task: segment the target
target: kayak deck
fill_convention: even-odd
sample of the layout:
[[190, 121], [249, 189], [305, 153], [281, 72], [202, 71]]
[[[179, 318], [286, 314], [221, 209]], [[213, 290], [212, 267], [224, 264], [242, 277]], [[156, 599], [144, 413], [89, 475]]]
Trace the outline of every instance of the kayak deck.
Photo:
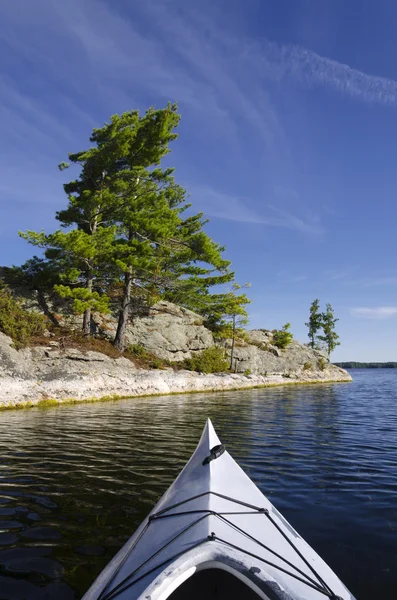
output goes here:
[[160, 600], [196, 597], [221, 598], [261, 598], [269, 600], [318, 600], [331, 599], [354, 600], [337, 576], [280, 514], [225, 450], [208, 420], [196, 450], [183, 470], [136, 532], [104, 570], [82, 600]]

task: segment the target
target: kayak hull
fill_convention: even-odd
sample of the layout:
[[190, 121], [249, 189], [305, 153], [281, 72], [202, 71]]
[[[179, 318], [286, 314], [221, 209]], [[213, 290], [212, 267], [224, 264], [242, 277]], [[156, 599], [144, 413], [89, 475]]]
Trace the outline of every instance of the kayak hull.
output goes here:
[[[299, 535], [255, 485], [222, 446], [209, 419], [199, 443], [187, 465], [134, 534], [99, 576], [82, 600], [148, 600], [178, 600], [178, 590], [184, 590], [190, 599], [193, 590], [216, 579], [216, 570], [220, 573], [218, 579], [231, 587], [234, 579], [236, 591], [240, 584], [254, 597], [275, 600], [320, 600], [326, 598], [354, 600], [351, 594], [332, 570]], [[231, 590], [225, 597], [233, 600], [234, 596]], [[217, 584], [218, 594], [222, 591]]]

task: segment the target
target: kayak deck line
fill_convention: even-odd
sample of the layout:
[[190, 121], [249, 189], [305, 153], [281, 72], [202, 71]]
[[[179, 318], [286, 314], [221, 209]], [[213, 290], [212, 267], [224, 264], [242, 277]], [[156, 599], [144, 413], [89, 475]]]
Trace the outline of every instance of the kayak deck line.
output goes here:
[[[331, 593], [330, 599], [338, 600], [338, 596], [335, 596], [327, 585], [302, 554], [289, 537], [282, 530], [272, 518], [268, 509], [263, 507], [258, 507], [224, 495], [212, 491], [208, 491], [185, 500], [179, 503], [170, 506], [160, 511], [149, 516], [149, 522], [154, 519], [176, 516], [184, 514], [196, 514], [202, 512], [206, 512], [208, 516], [210, 514], [223, 519], [226, 523], [234, 528], [244, 535], [248, 537], [268, 551], [275, 555], [282, 560], [307, 577], [307, 575], [283, 557], [246, 532], [230, 521], [224, 518], [224, 515], [241, 514], [263, 514], [268, 517], [271, 522], [278, 530], [288, 542], [317, 578], [322, 585]], [[182, 512], [165, 515], [165, 513], [188, 502], [209, 494], [212, 494], [240, 505], [253, 509], [251, 512], [225, 512], [219, 513], [208, 509]], [[223, 449], [226, 448], [222, 445]]]
[[[208, 541], [218, 541], [265, 563], [277, 569], [307, 585], [332, 600], [343, 600], [333, 592], [290, 539], [273, 520], [268, 509], [254, 506], [236, 499], [211, 491], [207, 491], [165, 508], [157, 513], [151, 514], [141, 536], [146, 532], [152, 522], [156, 520], [194, 514], [203, 514], [203, 516], [194, 521], [158, 550], [144, 562], [128, 575], [114, 588], [107, 594], [99, 596], [98, 600], [112, 600], [146, 576], [179, 557], [186, 551], [177, 553], [162, 563], [156, 565], [148, 571], [140, 575], [137, 579], [133, 579], [136, 574], [171, 544], [202, 520], [209, 516], [214, 516], [221, 519], [228, 525], [247, 537], [297, 571], [303, 578], [259, 556], [216, 536], [214, 532], [189, 549], [193, 549]], [[317, 578], [319, 583], [312, 579], [295, 565], [227, 519], [224, 515], [234, 515], [248, 514], [265, 515], [285, 538]], [[185, 511], [168, 514], [165, 513], [187, 503], [209, 494], [217, 496], [234, 503], [254, 509], [250, 511], [228, 512], [219, 513], [209, 509]], [[136, 548], [139, 538], [131, 550]], [[108, 587], [112, 582], [114, 578], [108, 582]]]
[[85, 594], [83, 600], [200, 600], [258, 600], [354, 600], [353, 596], [333, 571], [295, 530], [234, 460], [220, 441], [209, 418], [197, 447], [178, 476], [135, 532], [100, 574]]

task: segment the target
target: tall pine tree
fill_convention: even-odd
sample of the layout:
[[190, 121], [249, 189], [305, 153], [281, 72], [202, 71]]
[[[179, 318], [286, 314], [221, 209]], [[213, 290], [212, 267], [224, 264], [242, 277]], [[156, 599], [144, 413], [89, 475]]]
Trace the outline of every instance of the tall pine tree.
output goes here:
[[114, 343], [119, 350], [124, 350], [127, 323], [131, 313], [132, 296], [153, 297], [179, 296], [178, 301], [185, 305], [201, 302], [203, 306], [208, 305], [208, 315], [220, 301], [210, 294], [210, 287], [233, 280], [229, 262], [221, 256], [224, 248], [212, 240], [203, 230], [206, 223], [201, 214], [184, 217], [183, 213], [188, 207], [185, 190], [174, 182], [173, 169], [161, 167], [161, 160], [169, 151], [169, 145], [177, 136], [175, 131], [180, 119], [176, 106], [168, 104], [164, 109], [150, 108], [142, 117], [137, 110], [115, 115], [101, 128], [94, 130], [90, 140], [93, 145], [87, 150], [69, 155], [69, 163], [60, 164], [61, 171], [72, 165], [80, 166], [79, 177], [63, 186], [68, 197], [68, 206], [56, 215], [64, 229], [51, 234], [31, 232], [21, 233], [28, 241], [45, 249], [46, 258], [59, 266], [63, 273], [61, 284], [56, 287], [59, 294], [73, 300], [75, 310], [84, 313], [83, 332], [89, 335], [92, 311], [107, 311], [109, 303], [108, 291], [119, 298], [118, 325]]
[[319, 339], [325, 343], [327, 350], [329, 356], [333, 351], [334, 351], [336, 347], [340, 345], [339, 339], [339, 335], [335, 331], [335, 324], [339, 319], [335, 318], [333, 309], [330, 303], [327, 303], [326, 308], [326, 312], [322, 314], [322, 321], [323, 335], [319, 336]]
[[322, 325], [323, 316], [320, 310], [319, 300], [315, 299], [310, 307], [309, 321], [305, 324], [309, 329], [308, 336], [310, 340], [309, 344], [313, 350], [316, 346], [317, 332], [321, 329]]

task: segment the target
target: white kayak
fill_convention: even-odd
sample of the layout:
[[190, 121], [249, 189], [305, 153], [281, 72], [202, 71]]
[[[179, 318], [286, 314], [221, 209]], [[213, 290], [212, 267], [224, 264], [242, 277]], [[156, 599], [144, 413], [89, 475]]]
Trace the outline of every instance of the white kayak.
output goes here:
[[332, 570], [299, 535], [260, 491], [222, 446], [209, 419], [197, 448], [180, 474], [135, 533], [105, 568], [84, 596], [83, 600], [188, 600], [203, 599], [252, 600], [260, 598], [270, 600], [294, 600], [355, 599]]

